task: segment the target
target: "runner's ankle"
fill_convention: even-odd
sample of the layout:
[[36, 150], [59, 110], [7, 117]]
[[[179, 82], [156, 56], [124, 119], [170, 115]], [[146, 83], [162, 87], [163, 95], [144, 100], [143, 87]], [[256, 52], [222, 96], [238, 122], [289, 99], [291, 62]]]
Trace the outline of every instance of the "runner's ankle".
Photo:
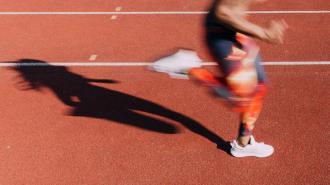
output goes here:
[[250, 143], [250, 141], [251, 137], [249, 136], [239, 136], [236, 140], [238, 145], [242, 147], [244, 147]]

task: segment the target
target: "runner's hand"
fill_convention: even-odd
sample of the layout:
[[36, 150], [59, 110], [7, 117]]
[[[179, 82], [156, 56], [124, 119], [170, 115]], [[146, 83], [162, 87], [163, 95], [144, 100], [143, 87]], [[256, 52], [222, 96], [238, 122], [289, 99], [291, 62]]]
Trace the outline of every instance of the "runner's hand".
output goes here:
[[284, 33], [288, 28], [288, 24], [283, 20], [279, 20], [281, 21], [271, 21], [270, 25], [268, 29], [265, 29], [265, 34], [268, 36], [265, 39], [266, 42], [278, 44], [282, 44], [283, 42]]

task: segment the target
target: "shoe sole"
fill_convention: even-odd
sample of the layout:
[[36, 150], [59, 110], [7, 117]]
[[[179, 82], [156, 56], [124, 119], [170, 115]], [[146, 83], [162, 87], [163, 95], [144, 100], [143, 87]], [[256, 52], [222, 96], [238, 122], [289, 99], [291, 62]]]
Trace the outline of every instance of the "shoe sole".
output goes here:
[[254, 153], [245, 153], [243, 154], [239, 152], [236, 152], [231, 149], [230, 154], [231, 152], [232, 156], [239, 158], [246, 157], [252, 157], [263, 158], [270, 157], [274, 152], [274, 150], [271, 150], [273, 151], [269, 154], [265, 155], [257, 155]]
[[171, 78], [184, 79], [189, 79], [189, 77], [188, 73], [189, 69], [184, 69], [179, 71], [179, 70], [177, 71], [162, 67], [152, 66], [153, 65], [149, 66], [146, 68], [152, 71], [163, 73], [164, 73], [168, 74]]

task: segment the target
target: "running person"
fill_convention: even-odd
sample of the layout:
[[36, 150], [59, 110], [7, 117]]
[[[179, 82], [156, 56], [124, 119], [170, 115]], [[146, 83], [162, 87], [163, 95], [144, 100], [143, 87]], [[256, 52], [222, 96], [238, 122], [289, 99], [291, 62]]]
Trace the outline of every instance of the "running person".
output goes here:
[[254, 156], [259, 157], [266, 157], [271, 155], [274, 150], [272, 146], [261, 143], [257, 143], [252, 135], [252, 130], [261, 110], [262, 99], [265, 94], [266, 75], [261, 64], [261, 60], [258, 46], [254, 43], [253, 38], [270, 43], [283, 43], [283, 38], [284, 32], [287, 26], [283, 20], [279, 21], [272, 21], [268, 28], [261, 27], [248, 21], [246, 12], [250, 4], [256, 2], [263, 2], [266, 0], [215, 0], [206, 18], [206, 37], [207, 43], [211, 52], [215, 58], [224, 76], [225, 86], [217, 90], [221, 95], [226, 94], [227, 98], [236, 104], [237, 111], [241, 113], [241, 121], [238, 136], [231, 144], [232, 147], [231, 152], [233, 156], [238, 157]]
[[252, 3], [263, 2], [267, 0], [213, 0], [212, 5], [206, 18], [205, 29], [206, 27], [206, 42], [218, 65], [223, 75], [221, 82], [206, 70], [201, 68], [201, 60], [194, 51], [181, 49], [177, 53], [161, 59], [155, 62], [151, 67], [154, 71], [164, 72], [169, 74], [187, 72], [192, 76], [212, 87], [216, 94], [225, 99], [232, 105], [233, 110], [240, 113], [240, 125], [237, 138], [231, 142], [231, 154], [236, 157], [244, 157], [248, 156], [263, 157], [271, 156], [274, 151], [272, 146], [262, 143], [256, 142], [252, 134], [252, 131], [260, 113], [264, 96], [266, 91], [266, 76], [261, 63], [261, 58], [259, 54], [259, 48], [252, 38], [258, 39], [265, 42], [275, 44], [283, 43], [284, 32], [287, 28], [286, 24], [283, 20], [279, 21], [271, 21], [269, 27], [265, 28], [252, 23], [247, 20], [247, 11]]

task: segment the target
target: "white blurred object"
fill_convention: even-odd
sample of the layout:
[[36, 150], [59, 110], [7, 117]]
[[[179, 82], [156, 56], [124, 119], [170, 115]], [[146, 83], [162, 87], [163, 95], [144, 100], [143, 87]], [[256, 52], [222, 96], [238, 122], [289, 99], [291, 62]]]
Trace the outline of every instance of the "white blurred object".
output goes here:
[[172, 55], [159, 59], [149, 66], [149, 69], [159, 72], [168, 73], [171, 77], [175, 78], [179, 78], [188, 79], [188, 74], [187, 76], [188, 71], [192, 68], [197, 68], [202, 66], [202, 61], [198, 56], [196, 52], [191, 50], [180, 49], [175, 53]]

